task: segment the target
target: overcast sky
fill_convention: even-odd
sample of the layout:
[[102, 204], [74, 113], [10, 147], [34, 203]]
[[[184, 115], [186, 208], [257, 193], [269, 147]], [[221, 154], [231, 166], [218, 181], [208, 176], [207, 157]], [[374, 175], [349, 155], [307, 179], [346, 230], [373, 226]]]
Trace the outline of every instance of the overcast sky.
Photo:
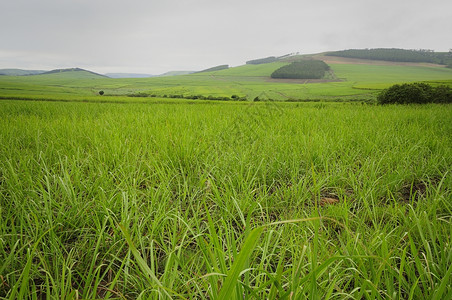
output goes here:
[[0, 68], [47, 69], [75, 67], [85, 68], [99, 73], [116, 72], [130, 72], [156, 74], [174, 70], [199, 70], [222, 64], [240, 65], [251, 59], [297, 52], [305, 54], [353, 48], [369, 48], [388, 47], [414, 49], [432, 49], [436, 51], [448, 51], [452, 46], [452, 1], [447, 0], [268, 0], [111, 0], [0, 0]]

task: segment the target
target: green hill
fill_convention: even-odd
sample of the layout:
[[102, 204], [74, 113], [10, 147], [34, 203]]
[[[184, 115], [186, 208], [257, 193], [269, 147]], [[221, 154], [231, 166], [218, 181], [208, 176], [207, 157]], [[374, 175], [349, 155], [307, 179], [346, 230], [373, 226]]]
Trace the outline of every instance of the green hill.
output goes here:
[[38, 73], [39, 76], [46, 75], [52, 75], [54, 74], [68, 76], [76, 78], [91, 78], [102, 77], [106, 78], [108, 76], [100, 74], [87, 70], [79, 68], [68, 68], [66, 69], [57, 69], [39, 74]]
[[229, 65], [225, 64], [226, 65], [221, 65], [209, 68], [201, 71], [195, 72], [196, 73], [201, 73], [217, 71], [222, 70], [229, 69]]

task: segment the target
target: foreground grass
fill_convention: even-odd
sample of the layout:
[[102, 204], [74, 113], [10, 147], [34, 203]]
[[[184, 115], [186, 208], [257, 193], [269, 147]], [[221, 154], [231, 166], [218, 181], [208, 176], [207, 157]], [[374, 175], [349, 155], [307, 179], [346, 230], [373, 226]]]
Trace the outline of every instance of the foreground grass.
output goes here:
[[0, 107], [0, 298], [117, 299], [153, 298], [222, 299], [327, 299], [451, 299], [451, 224], [452, 106], [375, 107], [366, 105], [307, 103], [212, 104], [197, 102], [176, 105], [168, 103], [136, 104], [69, 103], [2, 101]]

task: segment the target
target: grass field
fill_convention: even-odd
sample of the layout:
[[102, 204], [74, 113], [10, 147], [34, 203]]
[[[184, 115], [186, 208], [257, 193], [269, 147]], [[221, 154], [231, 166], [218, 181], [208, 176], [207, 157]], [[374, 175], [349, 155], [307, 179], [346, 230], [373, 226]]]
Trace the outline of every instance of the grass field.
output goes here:
[[[35, 76], [0, 76], [0, 299], [409, 299], [452, 299], [452, 249], [451, 245], [452, 185], [452, 105], [377, 106], [370, 104], [380, 90], [396, 83], [419, 81], [452, 85], [452, 69], [429, 65], [350, 62], [334, 58], [331, 77], [336, 82], [296, 83], [269, 81], [269, 75], [285, 63], [247, 65], [219, 71], [171, 77], [128, 79], [110, 79], [86, 72], [68, 72]], [[237, 95], [250, 101], [219, 101], [170, 99], [173, 95], [227, 97]], [[141, 93], [156, 97], [128, 97]], [[251, 102], [256, 97], [267, 101]]]
[[[378, 106], [347, 103], [239, 103], [117, 97], [123, 103], [96, 103], [0, 100], [0, 299], [168, 299], [448, 299], [452, 297], [451, 275], [452, 271], [451, 226], [452, 206], [452, 107], [448, 105], [402, 106]], [[66, 95], [69, 100], [80, 87], [79, 99], [101, 99], [90, 94], [112, 82], [111, 91], [143, 88], [160, 81], [89, 79], [45, 86], [43, 97]], [[26, 88], [17, 82], [18, 93], [39, 98], [40, 83], [34, 78]], [[185, 76], [165, 81], [168, 86], [179, 81], [197, 80], [200, 76]], [[1, 78], [2, 88], [14, 86], [15, 78]], [[352, 74], [346, 65], [337, 74]]]

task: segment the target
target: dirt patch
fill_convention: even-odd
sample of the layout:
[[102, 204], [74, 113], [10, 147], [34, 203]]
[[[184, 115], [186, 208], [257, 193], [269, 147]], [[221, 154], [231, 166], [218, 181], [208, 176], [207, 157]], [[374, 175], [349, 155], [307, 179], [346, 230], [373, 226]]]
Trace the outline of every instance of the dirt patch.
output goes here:
[[428, 187], [426, 183], [424, 182], [418, 181], [420, 182], [414, 182], [413, 184], [409, 184], [405, 185], [400, 189], [398, 198], [404, 203], [408, 203], [412, 200], [415, 202], [419, 201], [420, 198], [425, 196]]
[[337, 198], [323, 197], [325, 198], [321, 198], [319, 202], [320, 206], [325, 206], [337, 204], [339, 201], [339, 199]]
[[[340, 200], [340, 198], [338, 194], [338, 192], [333, 189], [327, 189], [323, 191], [320, 193], [319, 205], [323, 207], [333, 205], [339, 204]], [[343, 193], [347, 195], [351, 195], [352, 194], [348, 191], [346, 191]]]
[[397, 192], [397, 196], [399, 200], [405, 203], [417, 202], [422, 198], [426, 196], [428, 190], [431, 189], [437, 188], [441, 181], [441, 177], [437, 176], [426, 179], [428, 180], [415, 180], [411, 183], [407, 183]]

